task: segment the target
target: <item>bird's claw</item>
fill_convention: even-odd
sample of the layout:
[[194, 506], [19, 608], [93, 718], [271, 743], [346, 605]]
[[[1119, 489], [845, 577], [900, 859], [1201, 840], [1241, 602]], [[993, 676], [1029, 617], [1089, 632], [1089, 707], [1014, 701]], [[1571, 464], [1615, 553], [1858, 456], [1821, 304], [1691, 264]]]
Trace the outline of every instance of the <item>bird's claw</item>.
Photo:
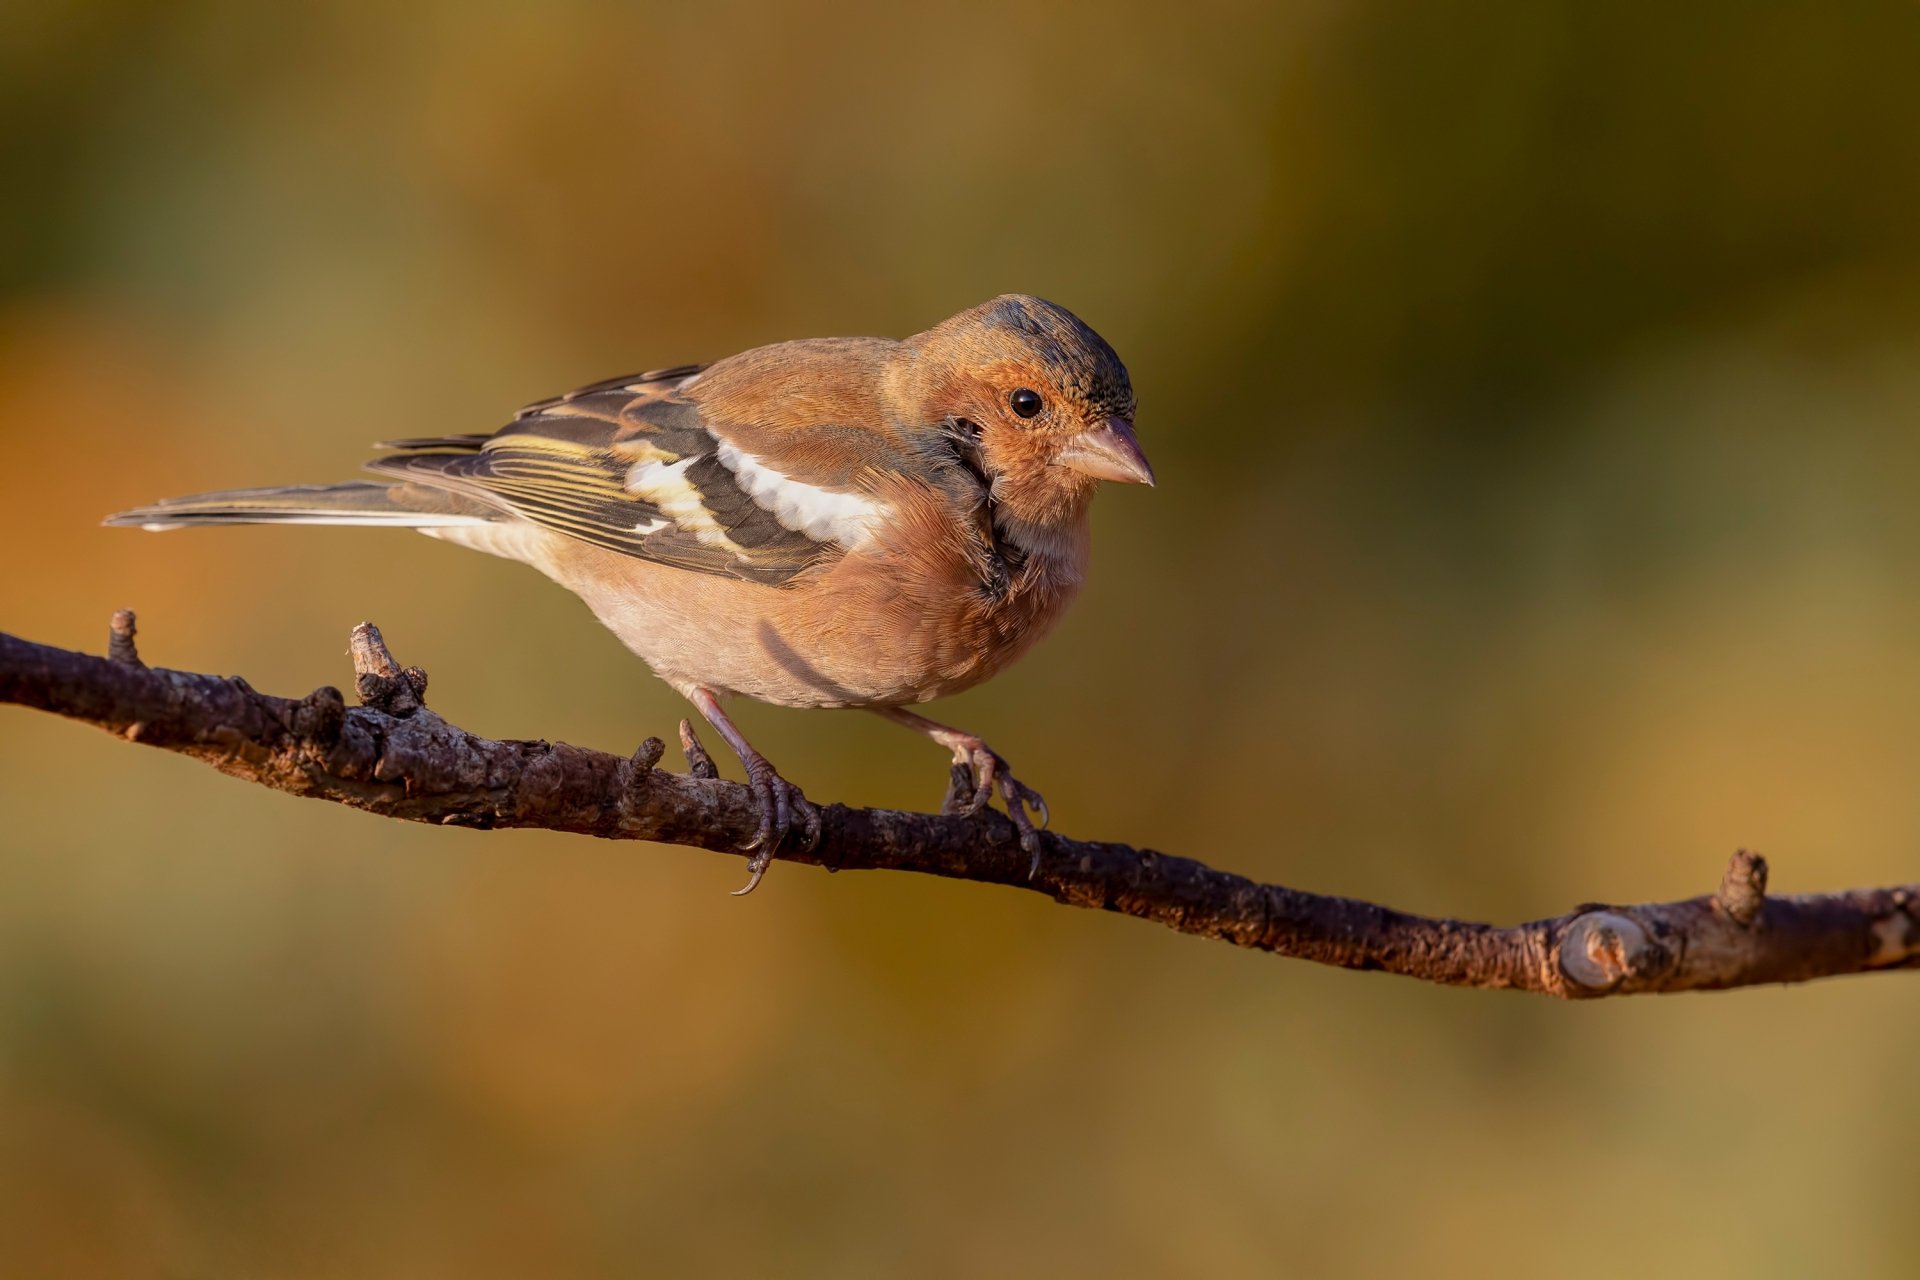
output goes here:
[[734, 892], [734, 896], [744, 896], [754, 890], [791, 832], [796, 815], [800, 818], [803, 829], [802, 852], [811, 852], [818, 845], [822, 831], [821, 812], [797, 787], [780, 776], [769, 762], [760, 759], [747, 762], [748, 782], [760, 818], [756, 832], [741, 848], [751, 853], [748, 863], [750, 878], [744, 887]]
[[1008, 773], [1005, 761], [983, 743], [963, 744], [955, 749], [955, 758], [950, 774], [949, 788], [941, 810], [945, 814], [972, 817], [987, 806], [994, 794], [996, 781]]
[[[997, 791], [1019, 835], [1021, 847], [1030, 857], [1029, 880], [1038, 874], [1041, 858], [1041, 843], [1037, 832], [1050, 824], [1050, 812], [1042, 794], [1016, 779], [1004, 760], [984, 744], [976, 742], [956, 749], [947, 795], [942, 807], [942, 813], [970, 817], [982, 812]], [[1038, 829], [1029, 815], [1028, 810], [1037, 811], [1040, 820]]]

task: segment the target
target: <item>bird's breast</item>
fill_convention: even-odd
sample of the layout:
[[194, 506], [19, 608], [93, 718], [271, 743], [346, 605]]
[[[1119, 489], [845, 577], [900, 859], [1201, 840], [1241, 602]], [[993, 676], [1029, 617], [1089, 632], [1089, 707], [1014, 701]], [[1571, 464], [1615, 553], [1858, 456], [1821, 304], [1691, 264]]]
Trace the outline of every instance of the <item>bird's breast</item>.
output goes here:
[[1084, 538], [1043, 555], [996, 547], [975, 528], [911, 499], [892, 505], [893, 517], [867, 541], [777, 586], [665, 566], [568, 540], [562, 557], [541, 566], [583, 598], [604, 624], [666, 680], [683, 689], [696, 684], [778, 705], [806, 707], [852, 707], [912, 704], [964, 690], [998, 674], [1032, 647], [1067, 610], [1085, 574]]

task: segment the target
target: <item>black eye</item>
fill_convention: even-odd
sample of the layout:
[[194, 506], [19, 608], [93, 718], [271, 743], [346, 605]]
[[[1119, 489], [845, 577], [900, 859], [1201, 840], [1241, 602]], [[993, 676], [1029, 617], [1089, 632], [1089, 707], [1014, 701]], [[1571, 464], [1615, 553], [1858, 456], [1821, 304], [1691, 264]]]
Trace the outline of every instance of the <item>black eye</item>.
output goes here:
[[1021, 388], [1012, 392], [1009, 397], [1009, 403], [1016, 414], [1023, 418], [1031, 418], [1038, 414], [1042, 406], [1042, 399], [1038, 393], [1028, 388]]

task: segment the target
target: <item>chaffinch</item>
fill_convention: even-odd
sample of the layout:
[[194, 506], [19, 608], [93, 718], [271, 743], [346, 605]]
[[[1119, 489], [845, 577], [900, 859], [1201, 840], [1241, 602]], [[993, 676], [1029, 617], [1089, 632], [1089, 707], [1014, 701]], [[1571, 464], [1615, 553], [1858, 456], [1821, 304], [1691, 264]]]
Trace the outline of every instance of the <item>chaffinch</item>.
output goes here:
[[1002, 295], [907, 339], [849, 338], [780, 342], [717, 361], [615, 378], [527, 407], [497, 433], [393, 440], [368, 468], [386, 481], [232, 491], [175, 499], [109, 517], [107, 524], [162, 529], [204, 524], [291, 523], [398, 526], [531, 565], [580, 596], [607, 627], [697, 708], [740, 757], [759, 809], [747, 893], [797, 824], [810, 845], [819, 838], [819, 811], [743, 737], [721, 705], [732, 694], [789, 707], [863, 707], [946, 746], [972, 790], [950, 792], [947, 810], [975, 814], [998, 792], [1038, 870], [1039, 846], [1029, 809], [1045, 817], [1045, 804], [980, 737], [924, 718], [907, 707], [977, 685], [1016, 661], [1061, 615], [1081, 586], [1088, 562], [1090, 498], [1100, 480], [1152, 485], [1154, 476], [1132, 430], [1135, 402], [1126, 368], [1105, 341], [1066, 309], [1027, 295]]

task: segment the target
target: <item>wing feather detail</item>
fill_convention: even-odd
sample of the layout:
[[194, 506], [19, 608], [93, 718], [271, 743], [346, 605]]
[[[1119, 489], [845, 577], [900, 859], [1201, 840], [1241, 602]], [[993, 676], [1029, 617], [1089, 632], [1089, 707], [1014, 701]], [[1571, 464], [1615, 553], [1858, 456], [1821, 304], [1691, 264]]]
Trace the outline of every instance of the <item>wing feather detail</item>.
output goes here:
[[703, 366], [684, 366], [600, 383], [529, 407], [494, 436], [421, 437], [388, 443], [403, 452], [369, 462], [368, 469], [474, 498], [575, 539], [673, 567], [778, 585], [845, 548], [864, 528], [857, 519], [825, 519], [821, 512], [871, 511], [873, 502], [858, 494], [835, 494], [793, 481], [722, 441], [693, 403], [676, 394]]

